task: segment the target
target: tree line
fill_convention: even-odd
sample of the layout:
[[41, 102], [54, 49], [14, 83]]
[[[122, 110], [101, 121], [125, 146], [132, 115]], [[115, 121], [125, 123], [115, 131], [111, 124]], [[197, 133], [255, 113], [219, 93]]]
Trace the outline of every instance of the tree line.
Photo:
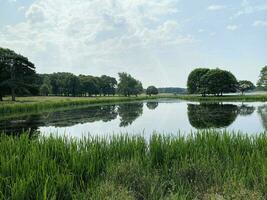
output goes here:
[[[160, 91], [154, 86], [149, 86], [145, 91], [141, 82], [129, 74], [123, 72], [118, 74], [119, 78], [118, 82], [116, 78], [104, 75], [98, 77], [87, 75], [76, 75], [64, 72], [49, 74], [36, 74], [35, 65], [25, 57], [9, 49], [0, 48], [0, 101], [2, 101], [4, 95], [11, 95], [14, 102], [16, 95], [40, 95], [75, 96], [106, 96], [118, 94], [126, 96], [136, 95], [136, 96], [144, 92], [148, 95], [157, 95]], [[197, 68], [190, 73], [187, 83], [188, 93], [193, 94], [201, 94], [205, 96], [210, 94], [220, 96], [226, 93], [233, 93], [239, 91], [243, 93], [255, 88], [254, 84], [250, 81], [244, 80], [238, 81], [232, 73], [228, 71], [219, 69]], [[267, 90], [267, 65], [261, 71], [259, 80], [256, 87], [261, 90]]]
[[81, 75], [77, 76], [71, 73], [62, 72], [50, 74], [36, 74], [35, 68], [34, 64], [25, 57], [9, 49], [0, 48], [0, 101], [2, 101], [4, 95], [11, 95], [14, 102], [16, 95], [42, 95], [46, 96], [50, 95], [63, 96], [74, 96], [72, 97], [81, 96], [85, 97], [96, 96], [106, 96], [118, 94], [126, 96], [136, 95], [136, 96], [146, 91], [148, 95], [155, 95], [159, 93], [155, 86], [149, 86], [145, 91], [141, 82], [129, 74], [123, 72], [118, 74], [119, 78], [118, 82], [116, 78], [105, 75], [98, 77], [87, 75]]

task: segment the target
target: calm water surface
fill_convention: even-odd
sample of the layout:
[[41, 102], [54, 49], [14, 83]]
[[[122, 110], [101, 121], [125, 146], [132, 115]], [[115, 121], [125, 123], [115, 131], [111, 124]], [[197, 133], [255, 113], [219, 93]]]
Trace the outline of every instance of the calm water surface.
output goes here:
[[186, 134], [199, 129], [206, 129], [210, 128], [219, 129], [226, 129], [232, 131], [241, 131], [250, 134], [256, 134], [267, 130], [267, 103], [199, 103], [195, 103], [177, 100], [158, 100], [156, 101], [146, 101], [114, 105], [94, 106], [72, 110], [51, 112], [20, 117], [15, 117], [7, 119], [0, 119], [0, 129], [9, 132], [19, 132], [30, 129], [33, 132], [37, 132], [42, 135], [50, 135], [51, 133], [59, 135], [67, 135], [75, 137], [81, 137], [85, 135], [105, 135], [126, 133], [131, 134], [142, 134], [149, 136], [154, 132], [158, 132], [168, 134]]

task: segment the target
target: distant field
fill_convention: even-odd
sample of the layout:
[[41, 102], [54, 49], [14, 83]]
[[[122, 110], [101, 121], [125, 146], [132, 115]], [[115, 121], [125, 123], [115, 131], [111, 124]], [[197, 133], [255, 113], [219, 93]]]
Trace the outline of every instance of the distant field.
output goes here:
[[186, 138], [182, 137], [171, 137], [155, 135], [147, 142], [142, 136], [130, 137], [126, 135], [111, 138], [111, 140], [96, 138], [69, 141], [67, 138], [29, 138], [26, 134], [19, 137], [9, 137], [2, 134], [0, 138], [0, 199], [67, 199], [118, 200], [143, 200], [148, 199], [185, 200], [198, 199], [202, 200], [229, 199], [239, 200], [243, 199], [254, 200], [267, 199], [267, 157], [267, 138], [266, 134], [253, 137], [249, 137], [243, 134], [238, 134], [223, 132], [209, 131], [199, 132]]

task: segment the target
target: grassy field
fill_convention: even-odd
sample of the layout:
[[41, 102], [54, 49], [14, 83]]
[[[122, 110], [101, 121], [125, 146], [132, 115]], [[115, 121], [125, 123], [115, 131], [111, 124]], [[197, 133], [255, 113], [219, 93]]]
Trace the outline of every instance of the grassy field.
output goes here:
[[69, 140], [65, 138], [44, 138], [32, 139], [25, 135], [17, 137], [0, 136], [0, 199], [102, 199], [126, 200], [159, 199], [175, 200], [184, 199], [236, 199], [251, 199], [255, 200], [267, 198], [267, 134], [251, 137], [239, 134], [211, 131], [203, 131], [187, 137], [171, 137], [155, 135], [148, 142], [142, 137], [135, 137], [121, 136], [107, 139], [95, 138], [78, 140]]
[[162, 98], [169, 99], [177, 99], [191, 101], [235, 101], [252, 102], [259, 101], [263, 102], [267, 101], [267, 94], [263, 94], [247, 95], [229, 95], [221, 97], [217, 97], [211, 96], [207, 97], [203, 97], [195, 95], [183, 95], [163, 94], [155, 96], [149, 96], [143, 95], [136, 97], [123, 97], [119, 96], [111, 97], [54, 97], [18, 97], [16, 102], [10, 101], [10, 98], [5, 98], [6, 101], [0, 102], [0, 114], [15, 114], [33, 112], [41, 111], [46, 110], [52, 110], [62, 108], [78, 106], [83, 106], [95, 104], [106, 104], [111, 103], [126, 102], [143, 100], [158, 99]]

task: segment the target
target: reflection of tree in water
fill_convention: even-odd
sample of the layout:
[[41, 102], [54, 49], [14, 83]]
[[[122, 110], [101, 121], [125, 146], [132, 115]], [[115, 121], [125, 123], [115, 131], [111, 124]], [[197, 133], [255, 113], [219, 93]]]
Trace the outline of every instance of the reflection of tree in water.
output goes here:
[[138, 103], [120, 104], [118, 107], [118, 113], [121, 119], [120, 126], [121, 127], [125, 127], [130, 125], [139, 117], [143, 114], [143, 102], [138, 102]]
[[188, 104], [188, 117], [191, 125], [196, 128], [198, 129], [215, 128], [221, 128], [226, 127], [232, 124], [235, 120], [238, 114], [238, 106], [229, 104], [213, 103], [211, 104], [202, 104], [198, 105], [192, 104]]
[[242, 105], [238, 107], [238, 114], [242, 116], [247, 116], [253, 114], [256, 108], [254, 106], [250, 106], [243, 104]]
[[264, 106], [259, 106], [258, 109], [258, 113], [260, 114], [263, 127], [267, 130], [267, 105], [262, 105]]
[[42, 126], [47, 126], [64, 127], [71, 126], [75, 125], [79, 123], [84, 123], [100, 121], [107, 122], [116, 119], [118, 115], [116, 111], [116, 105], [108, 105], [106, 106], [96, 106], [92, 107], [61, 111], [30, 115], [25, 117], [25, 116], [17, 118], [11, 118], [4, 120], [0, 120], [0, 130], [8, 134], [18, 134], [23, 132], [23, 130], [26, 131], [30, 130], [30, 133], [36, 133], [37, 129]]
[[25, 116], [22, 118], [21, 119], [11, 118], [3, 120], [0, 121], [0, 131], [3, 132], [8, 135], [18, 135], [24, 132], [25, 132], [29, 133], [30, 137], [34, 137], [34, 136], [38, 135], [38, 130], [37, 132], [39, 125], [40, 115], [32, 115], [28, 116]]
[[151, 110], [155, 110], [158, 106], [158, 102], [147, 102], [146, 107], [147, 105], [147, 108]]
[[44, 120], [44, 125], [49, 126], [63, 127], [70, 126], [80, 123], [84, 123], [100, 121], [107, 122], [116, 119], [118, 114], [117, 114], [115, 105], [108, 105], [104, 106], [96, 106], [71, 110], [48, 113], [46, 117], [44, 117], [43, 122]]

